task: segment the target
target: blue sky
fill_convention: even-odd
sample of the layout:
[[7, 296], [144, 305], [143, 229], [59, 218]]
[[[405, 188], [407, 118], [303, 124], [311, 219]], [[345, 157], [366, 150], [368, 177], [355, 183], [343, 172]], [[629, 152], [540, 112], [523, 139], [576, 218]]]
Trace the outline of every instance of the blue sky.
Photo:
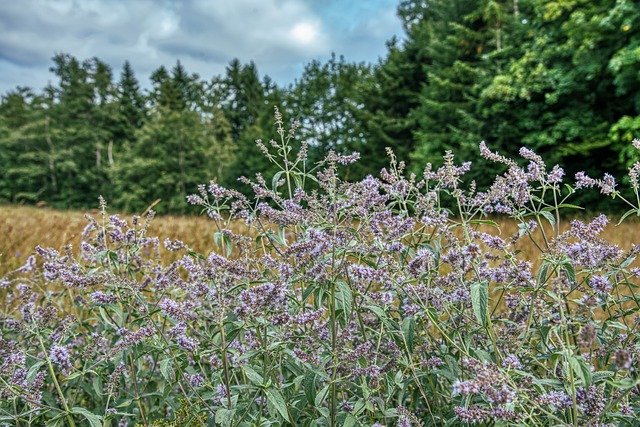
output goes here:
[[116, 77], [125, 59], [131, 62], [143, 86], [147, 86], [149, 73], [160, 65], [172, 66], [179, 58], [190, 72], [196, 72], [206, 79], [221, 73], [232, 58], [237, 57], [244, 62], [255, 61], [261, 74], [267, 74], [284, 86], [299, 76], [305, 64], [314, 59], [327, 60], [333, 51], [351, 61], [375, 62], [386, 54], [385, 41], [395, 35], [401, 36], [401, 26], [396, 14], [397, 0], [116, 0], [9, 0], [0, 3], [0, 93], [20, 85], [41, 88], [54, 78], [48, 71], [53, 54], [60, 52], [70, 53], [81, 59], [97, 56], [111, 65]]

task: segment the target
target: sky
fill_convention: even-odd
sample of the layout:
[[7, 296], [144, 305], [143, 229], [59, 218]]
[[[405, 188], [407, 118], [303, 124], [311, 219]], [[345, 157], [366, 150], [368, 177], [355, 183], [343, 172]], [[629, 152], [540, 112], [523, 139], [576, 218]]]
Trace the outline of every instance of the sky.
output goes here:
[[69, 53], [80, 59], [97, 57], [111, 65], [116, 79], [125, 60], [130, 61], [142, 86], [148, 87], [150, 73], [162, 64], [171, 68], [179, 59], [189, 72], [196, 72], [205, 80], [222, 73], [230, 60], [237, 57], [243, 62], [254, 61], [261, 75], [268, 75], [281, 85], [288, 85], [301, 75], [304, 65], [313, 59], [328, 60], [332, 52], [350, 61], [377, 62], [386, 52], [385, 41], [396, 35], [400, 37], [402, 33], [400, 21], [396, 14], [398, 0], [0, 0], [0, 94], [19, 85], [40, 89], [50, 82], [55, 83], [55, 77], [49, 71], [54, 53]]

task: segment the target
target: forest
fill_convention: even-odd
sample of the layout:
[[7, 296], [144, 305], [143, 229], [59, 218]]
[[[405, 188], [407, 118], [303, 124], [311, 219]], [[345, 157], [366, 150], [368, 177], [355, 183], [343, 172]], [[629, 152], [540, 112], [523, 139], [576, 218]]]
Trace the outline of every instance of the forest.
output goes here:
[[[155, 208], [160, 213], [189, 213], [185, 197], [209, 179], [247, 194], [239, 176], [271, 175], [275, 167], [256, 147], [256, 139], [266, 143], [275, 135], [274, 106], [278, 107], [287, 123], [298, 122], [294, 144], [306, 144], [311, 159], [320, 159], [331, 150], [341, 154], [360, 153], [361, 161], [346, 168], [349, 180], [377, 174], [388, 163], [387, 146], [419, 176], [429, 162], [438, 167], [448, 149], [459, 159], [475, 163], [467, 179], [476, 181], [479, 188], [488, 185], [490, 177], [483, 171], [490, 167], [478, 152], [479, 141], [513, 157], [522, 145], [563, 166], [571, 178], [579, 169], [599, 178], [606, 171], [618, 176], [638, 159], [630, 141], [640, 134], [640, 6], [633, 0], [440, 0], [418, 1], [403, 0], [396, 9], [405, 33], [388, 41], [386, 55], [375, 64], [355, 63], [337, 54], [325, 61], [311, 61], [293, 84], [283, 87], [259, 72], [259, 64], [230, 61], [223, 75], [201, 76], [190, 72], [179, 62], [153, 71], [149, 90], [143, 89], [129, 62], [116, 71], [98, 57], [85, 59], [62, 53], [54, 54], [51, 69], [53, 83], [42, 89], [19, 86], [3, 95], [0, 104], [0, 204], [44, 204], [58, 208], [95, 208], [98, 194], [104, 196], [115, 210], [140, 211], [160, 199]], [[595, 209], [608, 210], [608, 202], [589, 192], [580, 199]]]

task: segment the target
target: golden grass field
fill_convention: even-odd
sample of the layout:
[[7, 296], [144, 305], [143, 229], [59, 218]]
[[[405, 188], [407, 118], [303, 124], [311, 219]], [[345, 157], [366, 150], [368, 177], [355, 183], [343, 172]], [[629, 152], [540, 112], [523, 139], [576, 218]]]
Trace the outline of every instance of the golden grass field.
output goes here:
[[[44, 208], [17, 206], [0, 206], [0, 277], [22, 265], [37, 245], [59, 249], [68, 243], [77, 248], [80, 242], [81, 233], [86, 224], [85, 213], [98, 217], [99, 211], [63, 211]], [[159, 216], [154, 219], [149, 230], [149, 236], [158, 236], [162, 242], [165, 238], [178, 239], [183, 241], [196, 251], [206, 253], [214, 249], [213, 234], [215, 230], [214, 222], [203, 216]], [[640, 223], [633, 218], [619, 226], [614, 225], [617, 221], [613, 220], [601, 236], [627, 250], [633, 243], [640, 243]], [[519, 247], [524, 252], [519, 256], [538, 264], [539, 251], [524, 239]], [[499, 219], [501, 237], [508, 237], [517, 231], [517, 224], [513, 220]], [[176, 255], [163, 250], [163, 255], [168, 259]], [[493, 235], [498, 230], [488, 228]], [[569, 221], [564, 221], [564, 229]], [[131, 214], [123, 217], [130, 219]]]
[[[98, 218], [99, 211], [63, 211], [44, 208], [17, 206], [0, 206], [0, 277], [12, 270], [21, 266], [37, 245], [59, 249], [70, 243], [75, 249], [79, 246], [82, 232], [87, 223], [85, 213]], [[159, 236], [162, 242], [165, 238], [182, 240], [195, 250], [201, 252], [209, 252], [213, 246], [213, 233], [216, 227], [212, 221], [203, 216], [180, 217], [176, 216], [163, 216], [156, 218], [152, 221], [148, 236]], [[130, 220], [132, 215], [123, 215], [123, 218]], [[171, 257], [171, 253], [163, 251], [166, 256]]]

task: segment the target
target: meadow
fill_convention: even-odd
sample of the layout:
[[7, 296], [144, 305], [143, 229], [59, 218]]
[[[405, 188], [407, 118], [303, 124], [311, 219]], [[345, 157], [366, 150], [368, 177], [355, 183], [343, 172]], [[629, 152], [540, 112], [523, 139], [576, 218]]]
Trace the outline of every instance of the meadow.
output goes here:
[[[99, 214], [99, 209], [84, 211], [64, 211], [41, 207], [6, 205], [0, 207], [0, 235], [4, 236], [0, 243], [0, 277], [24, 264], [37, 245], [62, 250], [66, 245], [70, 245], [77, 250], [82, 240], [81, 234], [87, 223], [86, 215], [95, 216]], [[197, 252], [204, 253], [217, 249], [213, 237], [216, 227], [210, 219], [202, 216], [186, 216], [164, 215], [155, 217], [149, 229], [150, 235], [156, 236], [162, 241], [168, 238], [173, 240], [180, 239]], [[625, 249], [629, 249], [633, 243], [640, 242], [640, 221], [633, 217], [617, 226], [619, 218], [614, 217], [602, 233], [602, 238]], [[495, 231], [497, 235], [508, 238], [518, 232], [518, 222], [508, 217], [495, 217], [490, 219], [498, 225], [499, 230], [491, 226], [481, 225], [477, 228], [483, 231]], [[532, 260], [534, 269], [538, 267], [541, 261], [540, 252], [531, 239], [520, 241], [517, 248], [525, 259]], [[589, 218], [584, 214], [573, 214], [561, 224], [560, 229], [565, 232], [571, 219], [582, 219]], [[248, 229], [241, 221], [230, 225], [229, 229], [240, 235]], [[162, 261], [168, 263], [176, 259], [175, 253], [167, 250], [161, 250]], [[119, 214], [124, 218], [133, 216], [133, 214]], [[536, 241], [540, 240], [540, 236], [535, 236]]]
[[[569, 178], [559, 166], [548, 167], [540, 156], [523, 147], [518, 163], [480, 144], [480, 155], [506, 168], [484, 192], [462, 184], [472, 165], [458, 162], [447, 152], [442, 167], [427, 166], [421, 177], [405, 173], [403, 164], [389, 152], [389, 165], [376, 176], [353, 182], [341, 179], [342, 167], [358, 161], [358, 154], [343, 155], [332, 152], [316, 164], [308, 164], [304, 146], [297, 151], [278, 117], [279, 140], [259, 148], [281, 170], [272, 176], [244, 180], [254, 193], [249, 197], [213, 182], [199, 186], [186, 202], [203, 210], [202, 218], [112, 214], [103, 198], [91, 214], [6, 206], [0, 210], [2, 238], [2, 310], [0, 321], [0, 425], [181, 426], [460, 426], [634, 426], [640, 404], [638, 263], [639, 161], [629, 171], [627, 180], [636, 202], [620, 190], [624, 185], [609, 174], [594, 179], [581, 172]], [[571, 198], [580, 191], [596, 191], [629, 209], [619, 220], [598, 214], [577, 216]]]

